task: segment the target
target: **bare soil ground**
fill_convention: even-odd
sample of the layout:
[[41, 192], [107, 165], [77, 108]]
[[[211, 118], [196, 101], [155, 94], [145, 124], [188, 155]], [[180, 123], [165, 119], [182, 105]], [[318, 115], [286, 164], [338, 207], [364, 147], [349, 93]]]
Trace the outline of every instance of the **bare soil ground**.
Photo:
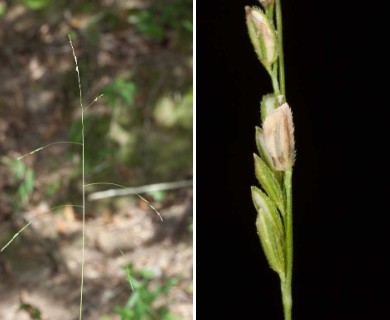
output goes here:
[[[131, 292], [123, 266], [131, 262], [138, 270], [145, 268], [152, 270], [158, 278], [175, 278], [179, 282], [160, 303], [168, 303], [171, 311], [181, 319], [192, 319], [192, 236], [187, 229], [188, 223], [183, 223], [193, 211], [189, 193], [159, 211], [165, 221], [161, 222], [154, 211], [147, 208], [140, 202], [127, 205], [114, 214], [108, 211], [87, 220], [86, 235], [84, 303], [84, 319], [97, 319], [104, 315], [110, 315], [112, 319], [120, 319], [113, 312], [115, 305], [123, 306]], [[78, 319], [81, 259], [81, 222], [75, 216], [71, 207], [67, 207], [63, 214], [57, 215], [45, 213], [45, 208], [38, 208], [25, 214], [26, 218], [34, 223], [7, 248], [7, 254], [2, 259], [2, 273], [0, 279], [0, 320], [19, 320], [30, 319], [27, 313], [20, 309], [21, 300], [40, 309], [44, 319]], [[9, 234], [8, 224], [2, 224], [0, 234]]]

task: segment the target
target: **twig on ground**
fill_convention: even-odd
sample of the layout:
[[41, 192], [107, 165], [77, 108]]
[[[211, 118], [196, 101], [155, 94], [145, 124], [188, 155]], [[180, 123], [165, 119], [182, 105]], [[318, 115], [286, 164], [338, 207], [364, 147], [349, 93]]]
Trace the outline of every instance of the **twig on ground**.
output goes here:
[[93, 201], [112, 197], [121, 196], [134, 195], [151, 192], [169, 190], [192, 187], [193, 183], [193, 180], [184, 180], [182, 181], [170, 182], [153, 184], [136, 187], [117, 189], [111, 189], [103, 191], [95, 192], [88, 195], [88, 200]]

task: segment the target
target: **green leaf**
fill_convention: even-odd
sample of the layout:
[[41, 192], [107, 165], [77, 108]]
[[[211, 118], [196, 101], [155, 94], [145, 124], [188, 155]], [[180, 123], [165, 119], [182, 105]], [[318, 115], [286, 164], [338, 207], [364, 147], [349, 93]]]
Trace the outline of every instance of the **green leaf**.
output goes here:
[[281, 171], [276, 170], [273, 164], [272, 158], [266, 148], [264, 138], [263, 131], [260, 127], [256, 127], [256, 136], [255, 141], [256, 139], [256, 145], [261, 158], [264, 160], [267, 165], [273, 172], [276, 178], [279, 182], [280, 184], [283, 180], [283, 172]]
[[123, 102], [125, 106], [131, 107], [134, 103], [134, 97], [137, 90], [137, 86], [134, 82], [128, 81], [122, 78], [118, 78], [111, 83], [107, 85], [102, 89], [102, 94], [103, 92], [106, 102], [114, 106], [119, 102]]
[[258, 212], [261, 208], [263, 210], [265, 215], [269, 218], [272, 223], [274, 232], [278, 238], [283, 239], [285, 238], [284, 232], [284, 228], [281, 217], [277, 210], [275, 206], [266, 194], [260, 189], [254, 186], [251, 187], [252, 193], [252, 199], [255, 207]]
[[34, 187], [34, 171], [30, 169], [28, 169], [26, 173], [25, 180], [26, 188], [26, 192], [30, 194], [33, 191]]
[[267, 150], [265, 145], [263, 133], [262, 129], [260, 127], [256, 127], [256, 143], [257, 149], [262, 159], [266, 162], [268, 166], [272, 169], [273, 164], [272, 159]]
[[7, 8], [5, 4], [4, 3], [0, 3], [0, 17], [4, 15], [5, 15], [5, 14], [7, 10]]
[[22, 0], [23, 4], [29, 8], [35, 10], [43, 9], [51, 4], [52, 0]]
[[261, 113], [261, 121], [263, 124], [267, 115], [278, 107], [279, 102], [277, 97], [273, 94], [263, 95], [262, 100], [260, 105]]
[[264, 211], [260, 208], [256, 221], [256, 225], [260, 241], [266, 257], [271, 269], [278, 273], [282, 279], [284, 276], [284, 263], [283, 248], [280, 241], [276, 238], [273, 232], [272, 226], [269, 220], [264, 213]]
[[23, 302], [22, 301], [19, 307], [20, 309], [25, 311], [29, 314], [30, 318], [36, 320], [41, 320], [42, 318], [40, 317], [42, 317], [40, 309], [31, 304]]
[[276, 206], [280, 211], [283, 216], [285, 215], [285, 199], [282, 187], [276, 177], [274, 173], [260, 157], [254, 154], [255, 174], [259, 182], [265, 191]]
[[155, 278], [155, 273], [151, 270], [144, 268], [146, 269], [141, 269], [138, 273], [145, 279], [150, 280], [154, 278]]
[[252, 187], [252, 196], [253, 202], [258, 213], [256, 223], [259, 238], [267, 259], [271, 268], [272, 269], [277, 272], [282, 279], [284, 278], [285, 262], [284, 263], [285, 251], [285, 241], [284, 228], [280, 216], [277, 211], [276, 208], [267, 196], [257, 187]]

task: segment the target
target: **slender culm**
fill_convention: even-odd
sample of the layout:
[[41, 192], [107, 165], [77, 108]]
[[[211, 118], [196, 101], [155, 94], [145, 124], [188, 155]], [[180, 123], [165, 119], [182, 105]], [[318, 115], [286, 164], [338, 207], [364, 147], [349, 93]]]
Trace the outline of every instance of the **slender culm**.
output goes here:
[[72, 49], [73, 55], [75, 61], [77, 77], [79, 89], [79, 99], [81, 110], [81, 127], [82, 143], [81, 141], [82, 149], [82, 208], [82, 256], [81, 269], [80, 292], [80, 301], [79, 320], [82, 320], [83, 297], [84, 281], [85, 257], [85, 198], [86, 200], [85, 191], [85, 141], [84, 132], [85, 134], [84, 125], [84, 111], [82, 100], [82, 93], [79, 69], [77, 59], [71, 38], [69, 35], [69, 41]]
[[252, 200], [257, 213], [256, 225], [261, 245], [270, 266], [280, 276], [283, 308], [285, 320], [292, 320], [292, 291], [293, 253], [292, 176], [295, 159], [295, 151], [294, 128], [292, 112], [286, 98], [282, 22], [281, 0], [260, 0], [262, 8], [245, 6], [247, 25], [249, 36], [259, 60], [270, 76], [274, 92], [266, 94], [262, 98], [260, 111], [261, 117], [261, 127], [256, 127], [255, 139], [259, 155], [254, 155], [255, 167], [255, 174], [261, 187], [252, 187]]

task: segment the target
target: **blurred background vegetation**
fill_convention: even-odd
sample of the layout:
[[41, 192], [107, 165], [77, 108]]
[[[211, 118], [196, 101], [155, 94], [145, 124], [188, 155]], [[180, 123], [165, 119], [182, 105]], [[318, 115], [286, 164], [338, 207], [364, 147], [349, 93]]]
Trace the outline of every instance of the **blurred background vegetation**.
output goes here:
[[[18, 156], [55, 141], [81, 141], [81, 125], [78, 84], [68, 34], [72, 37], [78, 59], [85, 107], [101, 94], [105, 94], [85, 113], [86, 137], [86, 183], [104, 181], [132, 187], [147, 184], [192, 179], [192, 117], [193, 113], [192, 52], [192, 0], [100, 0], [96, 1], [74, 0], [0, 0], [0, 145], [0, 222], [10, 232], [2, 232], [2, 244], [15, 230], [7, 226], [19, 226], [24, 213], [43, 206], [48, 208], [67, 203], [80, 205], [81, 179], [80, 146], [67, 144], [55, 145], [19, 161], [15, 160]], [[123, 202], [101, 201], [88, 204], [88, 215], [95, 216], [108, 205], [113, 211], [118, 210]], [[156, 193], [147, 198], [152, 201], [174, 201], [180, 198], [177, 194]], [[108, 189], [103, 186], [91, 186], [86, 192]], [[76, 219], [81, 218], [75, 208]]]
[[[67, 37], [72, 36], [79, 62], [85, 106], [101, 93], [105, 95], [86, 112], [86, 169], [88, 181], [109, 181], [128, 186], [185, 179], [191, 176], [192, 168], [192, 0], [138, 1], [21, 0], [17, 1], [0, 1], [0, 53], [1, 65], [0, 74], [3, 84], [0, 89], [0, 150], [2, 167], [0, 188], [5, 191], [2, 195], [3, 215], [9, 213], [16, 191], [23, 200], [18, 204], [26, 207], [28, 197], [34, 204], [44, 199], [54, 205], [73, 193], [79, 194], [80, 156], [80, 147], [65, 145], [52, 147], [25, 160], [26, 165], [12, 161], [17, 156], [54, 141], [81, 141], [79, 95], [74, 63]], [[36, 181], [32, 190], [31, 183], [35, 176]]]

